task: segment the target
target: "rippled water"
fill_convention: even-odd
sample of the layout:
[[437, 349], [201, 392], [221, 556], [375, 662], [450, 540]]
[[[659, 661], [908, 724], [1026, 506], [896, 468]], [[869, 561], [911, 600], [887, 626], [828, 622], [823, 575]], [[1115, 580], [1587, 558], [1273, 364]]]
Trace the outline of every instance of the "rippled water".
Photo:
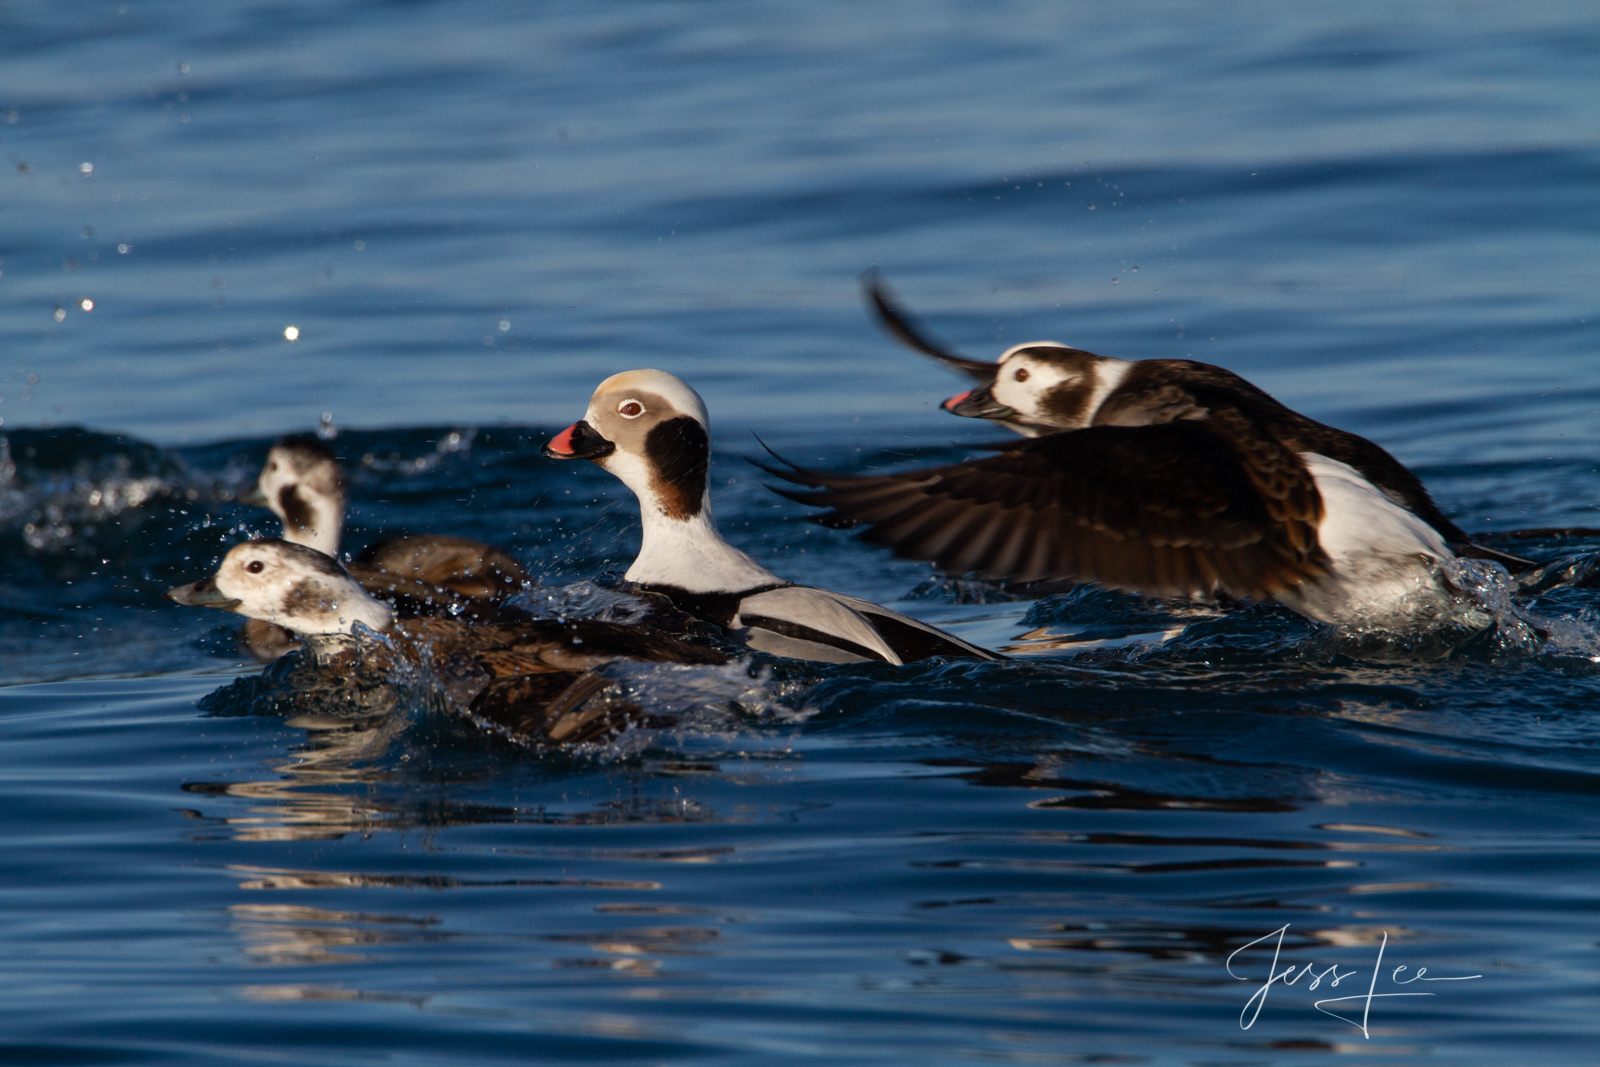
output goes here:
[[[994, 433], [934, 410], [956, 382], [881, 337], [860, 308], [855, 276], [876, 263], [940, 336], [976, 356], [1042, 336], [1129, 358], [1189, 356], [1232, 367], [1308, 414], [1373, 437], [1420, 471], [1447, 512], [1472, 531], [1600, 525], [1598, 30], [1588, 5], [841, 4], [129, 3], [0, 8], [0, 806], [5, 822], [0, 1058], [17, 1063], [717, 1062], [1300, 1063], [1592, 1063], [1597, 1035], [1600, 592], [1560, 588], [1526, 605], [1548, 641], [1505, 613], [1492, 631], [1404, 642], [1326, 633], [1270, 605], [1209, 617], [1086, 589], [1034, 603], [950, 581], [806, 522], [744, 463], [753, 430], [796, 459], [852, 467], [955, 458]], [[634, 550], [633, 501], [602, 471], [540, 459], [544, 436], [578, 417], [601, 376], [637, 365], [680, 372], [707, 396], [718, 435], [715, 506], [730, 537], [787, 576], [879, 599], [997, 646], [1042, 627], [1067, 646], [1011, 663], [823, 668], [764, 660], [718, 669], [620, 672], [644, 699], [681, 714], [678, 726], [596, 751], [537, 760], [452, 718], [420, 692], [383, 717], [282, 716], [224, 686], [249, 675], [226, 617], [176, 608], [158, 595], [269, 522], [232, 502], [276, 435], [330, 422], [354, 483], [349, 547], [403, 530], [459, 533], [505, 544], [553, 587], [621, 570]], [[1317, 999], [1426, 991], [1371, 1001], [1366, 1030], [1314, 1009]], [[1600, 550], [1588, 535], [1506, 542], [1543, 558]], [[1284, 927], [1278, 964], [1300, 976], [1254, 1002]], [[1323, 1005], [1360, 1022], [1363, 1000]]]

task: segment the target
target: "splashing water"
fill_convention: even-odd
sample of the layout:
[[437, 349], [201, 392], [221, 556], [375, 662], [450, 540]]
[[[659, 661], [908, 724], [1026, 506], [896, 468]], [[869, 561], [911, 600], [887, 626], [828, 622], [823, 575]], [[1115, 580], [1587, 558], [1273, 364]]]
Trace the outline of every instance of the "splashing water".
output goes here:
[[1457, 594], [1453, 599], [1461, 620], [1483, 621], [1478, 628], [1490, 631], [1495, 652], [1534, 655], [1579, 656], [1600, 664], [1600, 626], [1589, 611], [1574, 615], [1545, 616], [1518, 599], [1534, 592], [1542, 594], [1579, 583], [1600, 568], [1600, 554], [1570, 557], [1549, 563], [1519, 578], [1509, 574], [1498, 562], [1459, 558], [1444, 562], [1442, 572]]

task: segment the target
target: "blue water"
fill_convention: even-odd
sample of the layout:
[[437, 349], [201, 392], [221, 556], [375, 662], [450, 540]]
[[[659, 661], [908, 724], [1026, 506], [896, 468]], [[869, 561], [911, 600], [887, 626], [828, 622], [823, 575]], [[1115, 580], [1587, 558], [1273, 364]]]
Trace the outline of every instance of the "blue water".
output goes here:
[[[856, 276], [876, 264], [940, 337], [978, 357], [1045, 336], [1115, 356], [1200, 358], [1237, 370], [1306, 414], [1372, 437], [1414, 467], [1467, 530], [1600, 525], [1600, 27], [1589, 4], [789, 3], [129, 3], [0, 7], [0, 813], [0, 1060], [44, 1064], [692, 1062], [1275, 1064], [1592, 1064], [1600, 1046], [1599, 593], [1565, 588], [1533, 602], [1553, 639], [1506, 624], [1480, 639], [1403, 643], [1325, 633], [1271, 606], [1205, 619], [1103, 592], [1012, 603], [809, 524], [746, 464], [755, 431], [794, 459], [849, 468], [956, 457], [994, 433], [935, 410], [959, 382], [883, 338], [861, 309]], [[707, 397], [717, 434], [715, 506], [730, 537], [784, 575], [880, 600], [996, 644], [1037, 626], [1101, 642], [1013, 663], [824, 668], [767, 661], [630, 678], [642, 699], [681, 714], [678, 727], [589, 752], [536, 760], [415, 698], [379, 719], [283, 713], [226, 685], [251, 676], [226, 617], [174, 607], [158, 595], [270, 523], [232, 502], [276, 435], [328, 423], [354, 482], [349, 547], [401, 530], [461, 533], [504, 543], [551, 585], [621, 570], [635, 547], [632, 498], [603, 472], [538, 456], [604, 375], [640, 365], [679, 372]], [[1280, 963], [1355, 976], [1275, 986], [1246, 1030], [1284, 925]], [[1371, 988], [1373, 999], [1365, 1031], [1312, 1006]], [[1509, 542], [1542, 557], [1600, 549], [1581, 538]]]

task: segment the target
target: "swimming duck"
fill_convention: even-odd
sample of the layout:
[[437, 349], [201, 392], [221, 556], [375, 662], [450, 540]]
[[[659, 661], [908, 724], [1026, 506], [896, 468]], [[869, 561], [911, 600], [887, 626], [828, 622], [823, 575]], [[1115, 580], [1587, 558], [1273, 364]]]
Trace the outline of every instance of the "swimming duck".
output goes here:
[[[443, 535], [415, 535], [390, 539], [370, 545], [347, 564], [348, 570], [368, 591], [388, 601], [404, 616], [444, 614], [481, 618], [492, 613], [497, 603], [532, 581], [519, 563], [505, 550], [469, 539]], [[283, 523], [283, 539], [338, 557], [348, 494], [346, 474], [330, 449], [311, 437], [289, 437], [275, 444], [268, 454], [255, 488], [240, 501], [269, 508]], [[290, 636], [254, 620], [246, 628], [246, 644], [261, 658], [274, 658], [296, 645]]]
[[[726, 657], [712, 649], [640, 628], [596, 620], [523, 620], [501, 624], [475, 623], [453, 618], [397, 618], [390, 606], [375, 598], [332, 557], [308, 547], [277, 539], [262, 539], [233, 546], [212, 576], [170, 590], [164, 595], [180, 604], [222, 609], [283, 627], [304, 638], [306, 650], [329, 674], [342, 680], [359, 670], [387, 674], [402, 666], [424, 666], [445, 683], [446, 691], [465, 711], [520, 739], [540, 743], [570, 744], [601, 739], [619, 731], [639, 714], [638, 706], [594, 697], [611, 684], [592, 669], [619, 659], [710, 665], [725, 664]], [[358, 626], [382, 639], [357, 644]]]
[[965, 358], [929, 341], [874, 275], [867, 276], [867, 296], [888, 330], [901, 341], [982, 383], [943, 402], [945, 411], [1001, 423], [1029, 440], [991, 448], [999, 455], [944, 467], [865, 477], [793, 468], [771, 472], [815, 491], [779, 491], [795, 500], [831, 508], [829, 523], [868, 525], [863, 540], [891, 546], [902, 557], [935, 561], [945, 571], [1014, 580], [1067, 579], [1152, 595], [1273, 599], [1317, 621], [1349, 625], [1436, 611], [1447, 594], [1437, 566], [1458, 554], [1496, 560], [1520, 570], [1531, 562], [1477, 544], [1441, 513], [1417, 477], [1375, 443], [1296, 413], [1225, 368], [1187, 360], [1120, 361], [1051, 341], [1013, 345], [995, 364]]
[[712, 516], [708, 487], [709, 451], [708, 413], [700, 396], [680, 378], [658, 370], [635, 370], [612, 376], [599, 385], [582, 420], [562, 431], [543, 447], [546, 455], [559, 459], [589, 459], [618, 478], [639, 497], [642, 526], [641, 549], [624, 577], [651, 592], [664, 595], [687, 614], [717, 624], [751, 649], [793, 658], [835, 663], [876, 661], [898, 665], [935, 656], [998, 659], [1003, 657], [872, 602], [823, 589], [796, 585], [780, 578], [723, 539]]

